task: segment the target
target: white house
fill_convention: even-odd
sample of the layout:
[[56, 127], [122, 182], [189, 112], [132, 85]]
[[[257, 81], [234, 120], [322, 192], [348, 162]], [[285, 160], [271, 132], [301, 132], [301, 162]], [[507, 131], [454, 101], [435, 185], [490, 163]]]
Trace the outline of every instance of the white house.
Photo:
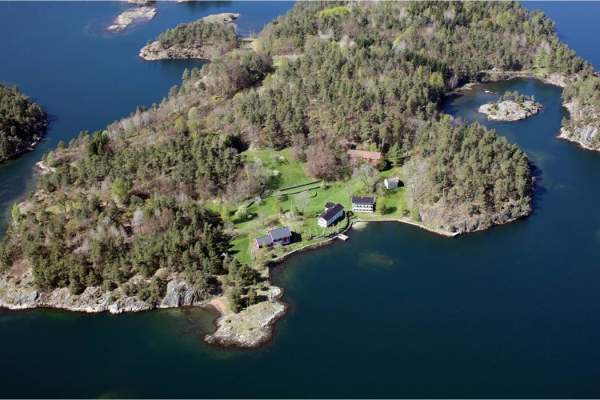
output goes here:
[[355, 212], [367, 212], [372, 213], [375, 209], [375, 202], [376, 202], [374, 197], [366, 196], [353, 196], [351, 200], [352, 202], [352, 210]]
[[340, 219], [344, 217], [344, 209], [342, 205], [338, 203], [336, 204], [330, 203], [325, 204], [325, 209], [323, 213], [321, 213], [318, 219], [318, 225], [322, 227], [328, 227], [336, 222]]

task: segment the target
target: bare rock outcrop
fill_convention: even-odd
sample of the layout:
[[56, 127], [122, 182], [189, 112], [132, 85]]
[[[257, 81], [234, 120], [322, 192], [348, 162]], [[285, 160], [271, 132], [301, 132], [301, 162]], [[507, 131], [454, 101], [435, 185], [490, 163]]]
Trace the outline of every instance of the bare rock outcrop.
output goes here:
[[156, 7], [143, 6], [141, 7], [134, 7], [127, 10], [122, 13], [113, 20], [112, 24], [107, 27], [107, 31], [118, 32], [125, 30], [134, 23], [145, 22], [149, 21], [154, 18], [157, 12]]
[[502, 121], [516, 121], [525, 119], [538, 113], [542, 108], [540, 104], [530, 100], [526, 100], [522, 102], [518, 102], [510, 100], [506, 100], [502, 101], [485, 104], [479, 107], [478, 111], [486, 115], [489, 120]]
[[250, 306], [238, 313], [228, 313], [221, 316], [217, 321], [217, 328], [215, 332], [204, 337], [206, 342], [227, 346], [232, 346], [248, 348], [256, 347], [268, 341], [272, 336], [273, 325], [286, 311], [286, 305], [279, 300], [282, 293], [281, 289], [272, 285], [267, 294], [268, 300]]
[[581, 106], [579, 101], [574, 100], [564, 104], [563, 105], [568, 109], [570, 118], [563, 125], [560, 131], [559, 138], [561, 138], [578, 144], [584, 148], [591, 150], [600, 151], [600, 138], [598, 122], [600, 119], [600, 113], [594, 106]]
[[118, 314], [126, 312], [134, 312], [147, 310], [155, 308], [172, 308], [186, 306], [203, 306], [206, 302], [205, 296], [179, 277], [172, 278], [168, 283], [164, 297], [157, 305], [141, 300], [134, 296], [127, 296], [119, 289], [111, 291], [105, 291], [100, 287], [88, 287], [79, 295], [72, 294], [68, 288], [60, 288], [45, 292], [40, 290], [34, 285], [32, 273], [30, 269], [17, 276], [6, 274], [0, 278], [0, 307], [11, 309], [53, 308], [90, 313], [107, 312]]

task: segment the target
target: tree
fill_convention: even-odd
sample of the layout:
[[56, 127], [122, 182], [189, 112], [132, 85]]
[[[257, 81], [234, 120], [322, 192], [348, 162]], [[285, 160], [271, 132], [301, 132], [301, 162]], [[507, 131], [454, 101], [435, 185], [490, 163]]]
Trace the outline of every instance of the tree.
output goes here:
[[129, 193], [131, 185], [124, 179], [119, 177], [115, 179], [111, 186], [111, 193], [115, 202], [120, 203], [127, 203], [129, 197]]

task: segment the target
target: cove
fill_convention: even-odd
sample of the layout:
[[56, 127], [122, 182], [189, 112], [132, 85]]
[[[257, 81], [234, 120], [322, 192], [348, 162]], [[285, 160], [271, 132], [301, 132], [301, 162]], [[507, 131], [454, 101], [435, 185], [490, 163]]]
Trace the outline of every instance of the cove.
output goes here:
[[[351, 231], [351, 240], [294, 256], [275, 270], [275, 283], [285, 288], [290, 312], [277, 325], [273, 342], [255, 351], [233, 351], [207, 346], [201, 342], [202, 333], [211, 329], [211, 316], [199, 310], [171, 310], [118, 316], [78, 314], [43, 310], [24, 312], [0, 312], [0, 346], [4, 358], [0, 370], [4, 396], [271, 397], [333, 396], [342, 397], [594, 397], [600, 395], [597, 337], [600, 333], [599, 251], [600, 217], [596, 210], [599, 188], [600, 156], [555, 138], [563, 115], [559, 89], [533, 80], [515, 80], [481, 86], [445, 103], [444, 111], [468, 121], [479, 121], [525, 150], [538, 169], [534, 213], [525, 220], [483, 232], [448, 240], [410, 226], [393, 223], [369, 224], [366, 229]], [[136, 104], [156, 101], [178, 80], [182, 69], [178, 66], [151, 85], [145, 75], [138, 88], [131, 89], [130, 103], [113, 107], [119, 84], [106, 89], [106, 96], [78, 118], [51, 109], [66, 99], [59, 92], [43, 101], [60, 122], [68, 123], [63, 131], [75, 136], [79, 129], [94, 129], [133, 110]], [[500, 93], [512, 89], [534, 97], [545, 106], [541, 113], [524, 121], [509, 123], [488, 122], [475, 109], [495, 97], [484, 90]], [[2, 190], [14, 190], [17, 198], [24, 190], [24, 176], [8, 169], [1, 179], [13, 178], [22, 189], [13, 189], [9, 181], [2, 182]], [[569, 36], [585, 42], [594, 26], [569, 26]], [[563, 8], [563, 13], [590, 13], [595, 4]], [[135, 49], [149, 25], [138, 27], [124, 38], [141, 34], [130, 50]], [[59, 133], [55, 125], [46, 142], [49, 147]], [[94, 91], [82, 86], [81, 93], [91, 93], [86, 99], [94, 99]], [[111, 79], [123, 85], [120, 72], [116, 71]], [[147, 99], [140, 95], [147, 86], [153, 89]], [[24, 72], [22, 88], [33, 84]], [[73, 100], [64, 107], [65, 112], [79, 103]], [[26, 156], [36, 160], [42, 154], [37, 151]], [[31, 96], [44, 96], [29, 87]], [[561, 28], [561, 17], [552, 15]], [[590, 61], [600, 62], [600, 53]]]

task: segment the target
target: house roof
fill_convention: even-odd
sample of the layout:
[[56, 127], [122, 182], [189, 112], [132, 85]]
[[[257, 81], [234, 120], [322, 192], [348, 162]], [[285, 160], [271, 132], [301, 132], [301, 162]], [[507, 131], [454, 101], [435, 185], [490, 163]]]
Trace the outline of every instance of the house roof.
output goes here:
[[400, 179], [397, 177], [389, 177], [391, 178], [386, 178], [385, 180], [390, 183], [395, 183], [395, 184], [399, 183]]
[[382, 157], [381, 153], [379, 152], [360, 150], [348, 150], [348, 155], [352, 158], [361, 158], [371, 160], [380, 160]]
[[328, 221], [333, 218], [336, 214], [343, 210], [343, 206], [341, 204], [337, 203], [331, 207], [327, 208], [327, 210], [320, 214], [319, 218], [322, 218]]
[[259, 247], [268, 246], [270, 246], [272, 243], [273, 242], [270, 236], [266, 235], [264, 236], [263, 236], [256, 238], [256, 242]]
[[352, 204], [363, 205], [374, 205], [375, 203], [375, 198], [370, 196], [352, 196]]
[[270, 238], [274, 241], [280, 240], [282, 239], [291, 237], [291, 233], [288, 227], [280, 227], [270, 231], [269, 234]]

